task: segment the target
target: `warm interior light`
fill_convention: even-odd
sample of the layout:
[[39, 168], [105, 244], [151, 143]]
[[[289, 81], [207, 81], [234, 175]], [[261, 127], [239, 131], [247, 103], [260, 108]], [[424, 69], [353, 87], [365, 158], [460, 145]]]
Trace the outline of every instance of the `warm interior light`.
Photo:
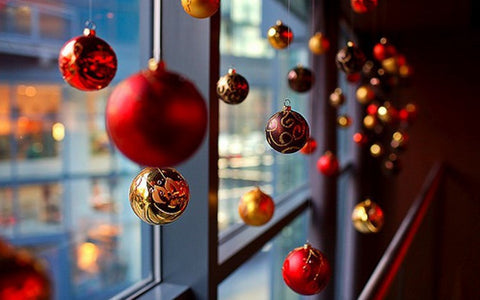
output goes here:
[[56, 123], [54, 123], [52, 127], [52, 135], [55, 141], [61, 141], [64, 139], [65, 135], [65, 128], [63, 124], [58, 122]]

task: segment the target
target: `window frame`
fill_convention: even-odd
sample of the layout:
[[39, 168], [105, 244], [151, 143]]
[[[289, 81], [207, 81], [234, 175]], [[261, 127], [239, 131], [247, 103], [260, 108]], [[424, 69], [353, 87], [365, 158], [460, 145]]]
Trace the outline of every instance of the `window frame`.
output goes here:
[[[219, 128], [218, 119], [219, 107], [215, 84], [219, 77], [220, 52], [219, 54], [220, 12], [209, 18], [200, 20], [186, 17], [180, 5], [171, 1], [161, 1], [161, 22], [162, 56], [170, 70], [184, 74], [197, 85], [206, 99], [209, 112], [209, 128], [206, 140], [194, 156], [178, 168], [193, 187], [188, 216], [184, 216], [172, 225], [161, 227], [159, 231], [162, 248], [162, 281], [147, 291], [133, 295], [127, 298], [150, 299], [169, 299], [189, 295], [199, 299], [217, 299], [217, 287], [222, 281], [250, 258], [277, 233], [303, 212], [310, 211], [309, 240], [312, 244], [331, 245], [325, 251], [334, 266], [334, 253], [336, 246], [336, 178], [326, 178], [317, 172], [313, 155], [309, 170], [309, 184], [300, 187], [280, 200], [274, 218], [261, 228], [243, 226], [233, 234], [219, 240], [217, 219], [218, 205], [218, 140]], [[311, 116], [319, 116], [324, 122], [316, 122], [316, 127], [311, 130], [319, 143], [319, 149], [329, 149], [336, 150], [336, 136], [335, 115], [327, 102], [319, 103], [311, 96]], [[326, 98], [337, 85], [337, 72], [334, 60], [336, 49], [332, 49], [325, 57], [313, 58], [312, 64], [313, 68], [324, 74], [321, 78], [325, 84], [317, 84], [313, 95]], [[331, 15], [323, 24], [318, 24], [334, 41], [337, 37], [338, 19]], [[319, 12], [330, 8], [330, 4], [317, 0]], [[184, 259], [186, 255], [205, 261], [192, 268], [191, 258]], [[333, 208], [327, 215], [313, 213], [318, 209]], [[329, 294], [333, 295], [334, 285], [333, 281], [327, 289]], [[188, 49], [195, 49], [195, 53], [191, 53]], [[204, 240], [198, 243], [198, 237]], [[194, 237], [192, 239], [179, 237]], [[318, 227], [327, 226], [327, 229]]]

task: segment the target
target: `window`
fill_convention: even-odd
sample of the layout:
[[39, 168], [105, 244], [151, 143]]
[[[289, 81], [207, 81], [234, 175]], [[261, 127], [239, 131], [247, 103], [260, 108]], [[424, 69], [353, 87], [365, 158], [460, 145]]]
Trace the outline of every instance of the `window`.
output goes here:
[[150, 251], [152, 230], [131, 214], [126, 194], [132, 177], [136, 175], [139, 168], [120, 155], [109, 142], [104, 123], [104, 107], [110, 91], [118, 82], [145, 65], [150, 52], [150, 5], [148, 1], [95, 1], [92, 8], [92, 20], [97, 26], [97, 35], [108, 42], [116, 52], [120, 65], [114, 81], [110, 87], [98, 92], [80, 92], [64, 82], [58, 69], [57, 59], [60, 48], [68, 39], [82, 34], [84, 23], [89, 17], [88, 1], [0, 1], [0, 198], [0, 235], [10, 243], [32, 250], [34, 254], [44, 260], [54, 283], [55, 299], [109, 298], [141, 281], [153, 280], [152, 256]]
[[[55, 283], [57, 299], [113, 298], [120, 299], [137, 297], [170, 299], [187, 291], [203, 299], [230, 299], [231, 283], [238, 276], [245, 278], [250, 265], [260, 263], [265, 267], [262, 279], [271, 284], [267, 293], [273, 300], [283, 295], [294, 299], [299, 298], [283, 286], [279, 265], [288, 251], [303, 244], [313, 218], [308, 212], [310, 207], [309, 169], [313, 159], [299, 154], [279, 155], [266, 144], [264, 130], [267, 119], [282, 108], [285, 99], [289, 99], [293, 108], [311, 121], [316, 110], [309, 94], [299, 94], [288, 89], [286, 74], [299, 63], [308, 67], [311, 62], [305, 43], [312, 32], [306, 0], [292, 0], [292, 11], [283, 0], [244, 1], [240, 0], [222, 1], [221, 12], [210, 19], [195, 19], [186, 15], [178, 1], [142, 0], [121, 0], [93, 1], [92, 17], [97, 26], [97, 34], [115, 49], [119, 63], [118, 72], [110, 87], [100, 91], [87, 93], [75, 90], [61, 80], [56, 63], [58, 51], [66, 39], [81, 34], [83, 24], [89, 15], [88, 1], [57, 0], [46, 3], [0, 0], [0, 98], [0, 125], [0, 197], [5, 200], [0, 203], [0, 234], [12, 243], [29, 248], [46, 260]], [[127, 198], [130, 182], [140, 169], [116, 151], [108, 139], [104, 122], [104, 108], [112, 88], [121, 80], [146, 66], [152, 47], [152, 27], [161, 21], [161, 54], [168, 69], [183, 75], [194, 83], [208, 101], [210, 120], [209, 132], [203, 144], [191, 158], [176, 167], [189, 182], [191, 198], [185, 214], [172, 224], [156, 227], [143, 224], [131, 211]], [[238, 215], [238, 201], [243, 194], [258, 185], [276, 200], [276, 212], [270, 223], [258, 228], [244, 226]], [[234, 107], [218, 101], [214, 84], [232, 66], [250, 82], [250, 92], [246, 102]], [[285, 51], [274, 51], [266, 42], [265, 33], [278, 19], [290, 26], [295, 35], [294, 43]], [[152, 9], [161, 6], [161, 20], [152, 17]]]

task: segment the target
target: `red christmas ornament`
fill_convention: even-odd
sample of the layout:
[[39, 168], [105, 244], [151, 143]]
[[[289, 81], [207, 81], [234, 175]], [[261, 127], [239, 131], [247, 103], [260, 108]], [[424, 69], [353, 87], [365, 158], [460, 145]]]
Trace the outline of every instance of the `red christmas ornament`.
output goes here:
[[237, 73], [235, 69], [229, 69], [227, 74], [221, 77], [220, 78], [217, 83], [217, 94], [225, 103], [234, 105], [239, 104], [245, 100], [249, 92], [249, 85], [247, 80], [241, 75]]
[[323, 174], [327, 176], [332, 176], [338, 173], [339, 165], [337, 158], [332, 152], [326, 150], [325, 154], [320, 157], [317, 162], [317, 169]]
[[289, 71], [288, 76], [288, 83], [291, 89], [297, 92], [302, 93], [310, 90], [314, 81], [314, 76], [311, 70], [300, 65]]
[[353, 141], [357, 144], [361, 146], [365, 145], [368, 141], [368, 137], [363, 133], [359, 132], [356, 132], [353, 136]]
[[295, 248], [288, 254], [284, 261], [282, 269], [282, 275], [285, 282], [291, 289], [297, 293], [304, 295], [311, 295], [320, 293], [325, 288], [329, 281], [331, 276], [331, 270], [330, 265], [324, 254], [319, 250], [307, 243], [302, 247]]
[[378, 61], [382, 61], [389, 58], [396, 56], [397, 52], [396, 48], [391, 44], [388, 41], [385, 37], [384, 37], [380, 39], [380, 42], [375, 45], [373, 49], [373, 54], [374, 58]]
[[371, 11], [375, 8], [377, 7], [377, 0], [351, 0], [351, 6], [354, 11], [354, 12], [362, 14], [362, 13], [366, 13]]
[[97, 37], [94, 29], [84, 28], [84, 36], [79, 36], [67, 41], [60, 51], [58, 60], [60, 72], [61, 72], [65, 81], [75, 88], [85, 91], [91, 91], [103, 89], [109, 84], [114, 77], [117, 70], [117, 59], [115, 53], [108, 43]]
[[366, 110], [368, 115], [370, 115], [375, 116], [377, 113], [378, 109], [378, 105], [374, 104], [370, 104], [368, 105]]
[[292, 110], [287, 101], [282, 111], [276, 113], [270, 117], [265, 127], [266, 139], [270, 146], [275, 150], [281, 153], [293, 153], [299, 151], [305, 144], [309, 136], [309, 127], [307, 122], [302, 115]]
[[410, 103], [400, 110], [398, 116], [401, 121], [410, 123], [414, 121], [416, 119], [417, 115], [417, 106], [414, 104]]
[[346, 77], [347, 81], [351, 83], [355, 83], [359, 81], [361, 78], [361, 74], [358, 72], [354, 73], [351, 73], [346, 75]]
[[166, 70], [162, 63], [157, 64], [151, 59], [150, 68], [133, 75], [118, 85], [112, 93], [108, 101], [106, 109], [106, 126], [112, 141], [123, 154], [133, 161], [141, 165], [155, 167], [172, 166], [184, 161], [194, 153], [203, 141], [207, 125], [207, 111], [205, 101], [194, 85], [190, 81], [175, 73]]
[[52, 286], [46, 270], [42, 263], [24, 250], [16, 250], [0, 240], [0, 299], [5, 300], [34, 299], [52, 299]]
[[[364, 53], [351, 41], [347, 42], [347, 46], [338, 51], [336, 55], [336, 63], [338, 68], [343, 71], [347, 74], [358, 73], [361, 71], [363, 66], [366, 61], [366, 57]], [[357, 75], [360, 77], [360, 74]]]
[[317, 147], [317, 143], [314, 139], [310, 137], [305, 144], [300, 150], [301, 153], [306, 155], [311, 154], [315, 151]]

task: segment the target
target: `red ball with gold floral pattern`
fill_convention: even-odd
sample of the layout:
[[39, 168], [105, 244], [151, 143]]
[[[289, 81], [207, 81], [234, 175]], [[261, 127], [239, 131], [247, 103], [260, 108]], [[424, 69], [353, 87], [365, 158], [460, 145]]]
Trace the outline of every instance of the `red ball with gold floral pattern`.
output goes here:
[[325, 255], [319, 250], [307, 243], [302, 247], [295, 248], [288, 254], [284, 261], [282, 269], [282, 275], [285, 282], [291, 289], [297, 293], [304, 295], [311, 295], [320, 293], [327, 285], [331, 276], [331, 267]]
[[79, 36], [67, 41], [60, 51], [58, 62], [60, 71], [65, 81], [73, 87], [85, 91], [92, 91], [102, 89], [109, 85], [116, 73], [117, 69], [117, 59], [115, 53], [108, 43], [96, 36], [95, 30], [87, 28], [85, 28], [83, 36]]

